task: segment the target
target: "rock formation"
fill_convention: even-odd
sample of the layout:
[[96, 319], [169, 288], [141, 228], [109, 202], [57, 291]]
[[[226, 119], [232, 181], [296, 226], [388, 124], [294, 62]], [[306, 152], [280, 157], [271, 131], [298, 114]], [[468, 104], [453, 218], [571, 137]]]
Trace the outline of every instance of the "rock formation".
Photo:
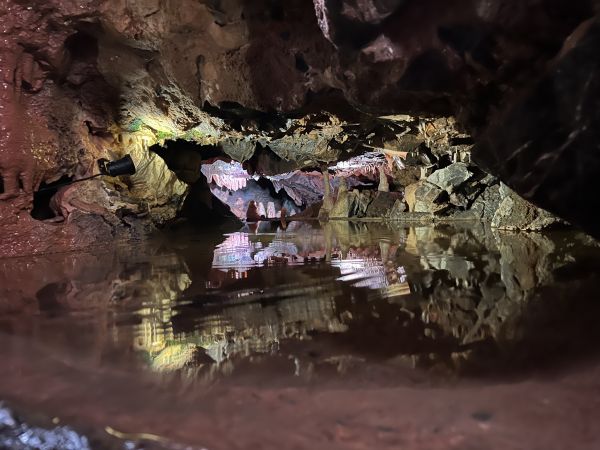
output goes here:
[[[474, 194], [455, 184], [468, 174], [459, 165], [447, 170], [449, 163], [477, 164], [525, 198], [594, 233], [599, 233], [595, 214], [600, 206], [592, 181], [600, 163], [593, 149], [598, 141], [598, 1], [584, 0], [567, 3], [555, 0], [535, 1], [387, 1], [313, 0], [270, 1], [148, 0], [137, 1], [1, 0], [0, 5], [0, 178], [1, 256], [77, 247], [108, 239], [138, 236], [179, 216], [192, 185], [186, 175], [197, 169], [168, 170], [169, 161], [148, 149], [178, 139], [200, 146], [201, 157], [242, 162], [250, 175], [276, 175], [331, 165], [374, 149], [385, 155], [392, 184], [422, 183], [407, 196], [409, 212], [439, 213], [468, 207]], [[34, 191], [42, 186], [95, 173], [95, 159], [119, 157], [131, 153], [138, 167], [138, 174], [121, 180], [106, 178], [84, 190], [70, 190], [70, 207], [55, 207], [71, 216], [61, 224], [41, 222], [30, 217]], [[441, 169], [455, 172], [433, 174], [428, 160], [449, 148], [454, 150]], [[534, 221], [538, 218], [502, 199], [502, 214], [512, 210]], [[400, 169], [412, 154], [420, 158], [419, 173]], [[417, 191], [428, 198], [440, 194], [433, 202], [420, 200]], [[498, 226], [513, 226], [498, 217]], [[102, 208], [80, 208], [95, 202]], [[473, 161], [467, 155], [474, 142]], [[414, 152], [423, 145], [429, 152]]]

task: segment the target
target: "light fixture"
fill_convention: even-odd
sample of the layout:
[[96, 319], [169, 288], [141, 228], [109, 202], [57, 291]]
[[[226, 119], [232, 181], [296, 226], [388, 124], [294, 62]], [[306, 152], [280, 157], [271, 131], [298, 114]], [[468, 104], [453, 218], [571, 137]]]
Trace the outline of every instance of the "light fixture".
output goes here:
[[76, 183], [93, 179], [100, 176], [109, 176], [114, 177], [130, 175], [134, 175], [136, 172], [136, 167], [130, 155], [129, 154], [115, 161], [110, 161], [104, 158], [97, 160], [98, 168], [99, 166], [100, 173], [87, 177], [70, 181], [56, 185], [47, 186], [38, 190], [38, 192], [53, 190]]

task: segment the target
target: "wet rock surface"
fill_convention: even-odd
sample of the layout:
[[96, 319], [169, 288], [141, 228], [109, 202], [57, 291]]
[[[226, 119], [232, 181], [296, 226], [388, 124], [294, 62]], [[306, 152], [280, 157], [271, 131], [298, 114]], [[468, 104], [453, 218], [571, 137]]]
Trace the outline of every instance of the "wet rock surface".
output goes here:
[[7, 407], [0, 403], [0, 448], [19, 450], [88, 450], [91, 448], [86, 437], [79, 435], [74, 431], [67, 427], [57, 427], [51, 430], [47, 430], [42, 428], [31, 427], [25, 423], [18, 421]]
[[[349, 190], [345, 177], [352, 177], [342, 172], [334, 172], [335, 178], [342, 186], [334, 193], [336, 198], [330, 218], [375, 218], [398, 221], [443, 221], [447, 222], [460, 221], [482, 222], [498, 229], [536, 231], [567, 224], [555, 216], [525, 200], [496, 178], [484, 172], [475, 165], [467, 162], [449, 162], [453, 159], [462, 158], [469, 162], [471, 154], [471, 146], [441, 144], [430, 139], [429, 146], [421, 146], [408, 153], [403, 159], [403, 171], [413, 169], [413, 173], [419, 173], [419, 181], [402, 187], [395, 175], [399, 172], [392, 170], [394, 187], [385, 191], [364, 188], [359, 181], [354, 189]], [[385, 171], [385, 162], [379, 161], [379, 183]], [[370, 180], [361, 173], [362, 179], [375, 183], [377, 177], [373, 174]], [[436, 126], [430, 126], [429, 133], [435, 135]], [[360, 158], [348, 160], [349, 165]], [[448, 136], [445, 131], [442, 136]]]
[[472, 175], [472, 174], [464, 163], [455, 163], [443, 169], [438, 170], [428, 177], [428, 182], [437, 186], [441, 189], [451, 194], [453, 193], [454, 189], [464, 184]]
[[519, 196], [504, 184], [500, 184], [499, 193], [501, 199], [497, 209], [494, 214], [491, 223], [492, 227], [503, 229], [519, 229], [533, 231], [539, 230], [555, 224], [561, 223], [561, 221], [550, 213], [541, 209], [536, 207]]
[[[438, 0], [142, 1], [0, 0], [0, 257], [35, 256], [0, 260], [0, 362], [0, 396], [75, 427], [33, 425], [0, 407], [0, 446], [44, 448], [93, 445], [72, 429], [113, 430], [131, 446], [181, 448], [178, 442], [203, 448], [495, 448], [598, 449], [598, 360], [598, 245], [588, 236], [557, 229], [545, 234], [527, 233], [560, 224], [554, 213], [598, 236], [596, 176], [598, 169], [598, 1], [446, 1]], [[318, 231], [301, 222], [266, 221], [225, 237], [189, 233], [150, 244], [147, 236], [166, 226], [181, 232], [183, 215], [201, 225], [240, 225], [215, 189], [245, 183], [251, 177], [268, 179], [274, 191], [306, 209], [308, 217], [388, 220], [372, 228], [334, 219]], [[136, 175], [67, 186], [61, 184], [98, 173], [97, 158], [115, 159], [130, 153], [138, 169]], [[216, 161], [229, 164], [234, 160], [246, 174], [224, 177], [205, 168]], [[468, 222], [469, 227], [404, 227], [403, 223]], [[276, 215], [275, 202], [266, 201], [270, 216]]]
[[[595, 51], [597, 2], [590, 0], [567, 5], [559, 2], [507, 2], [494, 6], [474, 0], [456, 4], [432, 0], [424, 4], [414, 0], [387, 2], [321, 1], [259, 2], [154, 2], [84, 2], [5, 0], [0, 6], [3, 45], [2, 56], [0, 171], [2, 177], [0, 222], [17, 223], [22, 248], [33, 248], [43, 227], [21, 217], [31, 210], [32, 191], [65, 177], [76, 178], [94, 173], [94, 159], [132, 154], [140, 174], [121, 181], [106, 179], [97, 194], [99, 204], [106, 192], [114, 201], [103, 216], [109, 221], [124, 214], [147, 222], [143, 228], [163, 225], [177, 216], [189, 187], [167, 169], [163, 160], [147, 149], [175, 138], [219, 149], [224, 157], [248, 163], [252, 170], [267, 173], [331, 164], [365, 150], [363, 145], [378, 148], [393, 162], [424, 143], [432, 153], [419, 155], [422, 164], [454, 147], [454, 162], [468, 163], [465, 150], [477, 142], [473, 160], [529, 200], [593, 231], [596, 222], [583, 212], [596, 210], [591, 182], [595, 161], [586, 149], [594, 147], [597, 57]], [[402, 187], [418, 181], [410, 171], [396, 177]], [[450, 202], [463, 209], [472, 199], [456, 194]], [[126, 233], [129, 224], [114, 223], [112, 234]], [[57, 240], [55, 244], [65, 248], [77, 247], [73, 241]], [[73, 233], [67, 220], [61, 233]], [[575, 207], [569, 198], [586, 199]], [[85, 240], [97, 240], [92, 228]], [[264, 149], [267, 159], [253, 158]], [[430, 121], [429, 116], [448, 116]]]

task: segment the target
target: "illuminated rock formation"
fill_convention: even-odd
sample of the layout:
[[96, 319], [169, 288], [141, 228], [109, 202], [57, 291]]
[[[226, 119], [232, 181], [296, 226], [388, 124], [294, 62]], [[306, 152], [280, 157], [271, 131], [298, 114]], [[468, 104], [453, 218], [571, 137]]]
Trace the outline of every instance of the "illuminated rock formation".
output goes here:
[[[597, 233], [594, 212], [600, 209], [593, 182], [599, 159], [588, 151], [598, 142], [596, 108], [598, 65], [597, 1], [588, 0], [572, 3], [505, 0], [497, 5], [481, 1], [445, 2], [438, 0], [375, 1], [291, 0], [277, 6], [268, 1], [244, 2], [235, 0], [216, 6], [206, 1], [157, 2], [67, 1], [3, 0], [0, 4], [1, 49], [0, 54], [0, 177], [0, 218], [6, 238], [0, 247], [1, 256], [46, 251], [51, 247], [76, 248], [104, 239], [107, 222], [112, 236], [139, 236], [178, 217], [192, 184], [169, 171], [166, 163], [147, 149], [177, 139], [222, 152], [217, 159], [242, 163], [250, 176], [276, 176], [304, 169], [315, 171], [375, 151], [380, 154], [392, 188], [405, 187], [432, 174], [432, 156], [448, 163], [479, 164], [528, 200]], [[94, 174], [96, 158], [113, 159], [131, 153], [139, 170], [136, 176], [121, 180], [106, 178], [96, 185], [99, 205], [106, 196], [110, 199], [106, 212], [78, 211], [77, 201], [71, 201], [72, 219], [61, 224], [36, 223], [30, 216], [33, 192], [60, 180]], [[243, 176], [209, 178], [228, 187], [243, 187]], [[365, 164], [353, 173], [360, 177], [379, 170], [377, 165]], [[450, 204], [460, 207], [469, 201], [457, 195]], [[287, 187], [295, 201], [304, 194]], [[85, 217], [86, 226], [79, 226], [77, 217]]]

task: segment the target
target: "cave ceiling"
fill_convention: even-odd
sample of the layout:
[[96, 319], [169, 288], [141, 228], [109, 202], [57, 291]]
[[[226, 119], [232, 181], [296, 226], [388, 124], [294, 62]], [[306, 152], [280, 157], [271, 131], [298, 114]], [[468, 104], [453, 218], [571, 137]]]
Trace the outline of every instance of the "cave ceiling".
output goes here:
[[[164, 161], [147, 150], [153, 145], [179, 139], [218, 148], [229, 158], [247, 165], [249, 172], [267, 175], [327, 167], [369, 151], [378, 151], [393, 159], [425, 143], [432, 149], [462, 145], [473, 136], [473, 159], [529, 199], [596, 233], [598, 229], [590, 212], [600, 207], [591, 175], [599, 169], [598, 146], [599, 43], [598, 0], [518, 0], [421, 0], [0, 0], [2, 107], [0, 111], [5, 138], [0, 145], [0, 166], [4, 187], [3, 199], [13, 197], [20, 184], [27, 193], [40, 184], [83, 173], [98, 157], [117, 157], [130, 152], [141, 169], [140, 177], [108, 194], [123, 202], [163, 206], [186, 193], [184, 184], [165, 169]], [[577, 210], [566, 205], [576, 196]]]

